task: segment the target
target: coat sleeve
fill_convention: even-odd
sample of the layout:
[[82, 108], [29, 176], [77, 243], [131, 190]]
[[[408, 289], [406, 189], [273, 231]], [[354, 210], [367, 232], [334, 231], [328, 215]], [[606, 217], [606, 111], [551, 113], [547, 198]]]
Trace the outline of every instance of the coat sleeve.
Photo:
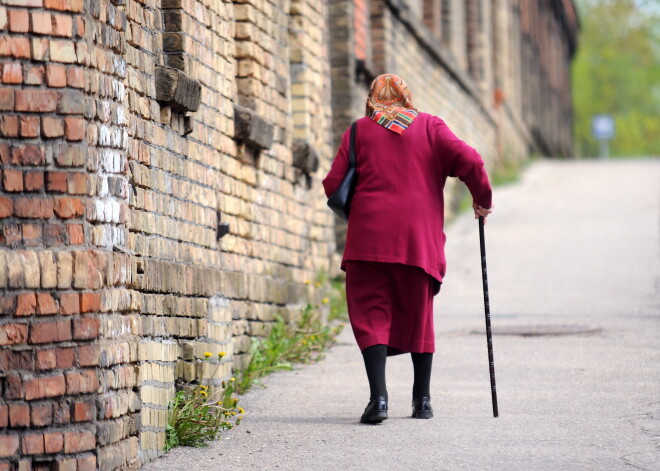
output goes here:
[[473, 198], [473, 201], [485, 208], [490, 208], [492, 205], [492, 191], [488, 176], [485, 170], [483, 159], [476, 150], [468, 145], [457, 137], [442, 120], [438, 118], [435, 124], [435, 144], [441, 153], [447, 156], [448, 162], [448, 176], [457, 177], [466, 184]]
[[348, 156], [350, 132], [350, 127], [342, 137], [342, 141], [329, 172], [322, 182], [326, 196], [328, 198], [336, 191], [344, 177], [348, 169], [349, 165]]

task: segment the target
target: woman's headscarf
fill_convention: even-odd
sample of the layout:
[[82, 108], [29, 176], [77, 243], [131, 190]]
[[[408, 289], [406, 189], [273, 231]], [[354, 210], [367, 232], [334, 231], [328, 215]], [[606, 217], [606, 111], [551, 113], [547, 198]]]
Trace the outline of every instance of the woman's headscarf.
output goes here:
[[398, 76], [393, 74], [384, 74], [379, 76], [372, 82], [367, 100], [366, 109], [366, 115], [370, 117], [379, 124], [392, 131], [401, 134], [411, 125], [418, 115], [418, 111], [412, 104], [412, 95], [404, 80]]

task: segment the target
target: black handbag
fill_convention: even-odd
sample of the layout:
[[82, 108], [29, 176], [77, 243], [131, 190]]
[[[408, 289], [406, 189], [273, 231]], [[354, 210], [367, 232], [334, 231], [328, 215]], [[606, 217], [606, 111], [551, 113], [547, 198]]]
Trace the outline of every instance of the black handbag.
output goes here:
[[334, 193], [330, 197], [327, 203], [331, 210], [341, 219], [348, 220], [351, 202], [358, 179], [358, 174], [356, 168], [355, 143], [357, 122], [353, 122], [350, 132], [350, 138], [349, 161], [350, 165], [341, 183]]

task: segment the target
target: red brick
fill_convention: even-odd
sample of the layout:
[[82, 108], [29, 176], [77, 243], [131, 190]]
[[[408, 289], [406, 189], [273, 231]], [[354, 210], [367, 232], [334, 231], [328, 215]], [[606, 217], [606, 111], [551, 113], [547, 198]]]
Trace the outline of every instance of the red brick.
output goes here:
[[71, 347], [57, 349], [56, 357], [57, 363], [57, 367], [61, 369], [65, 369], [72, 368], [75, 364], [75, 348]]
[[44, 226], [44, 232], [43, 241], [44, 245], [49, 246], [58, 246], [63, 245], [64, 241], [64, 226], [59, 224], [48, 224]]
[[67, 82], [66, 75], [66, 68], [64, 65], [56, 64], [49, 64], [46, 68], [46, 78], [47, 84], [51, 87], [65, 87]]
[[49, 90], [27, 89], [29, 90], [16, 90], [15, 107], [16, 111], [37, 112], [51, 112], [56, 110], [58, 96], [57, 92]]
[[49, 349], [45, 350], [40, 350], [36, 351], [36, 370], [46, 370], [53, 369], [57, 367], [57, 355], [56, 357], [57, 349]]
[[27, 326], [23, 324], [4, 324], [0, 326], [0, 345], [6, 345], [21, 344], [25, 343], [27, 336]]
[[8, 416], [9, 412], [8, 411], [8, 406], [5, 404], [0, 404], [0, 428], [6, 428], [9, 422]]
[[68, 403], [64, 400], [54, 404], [53, 417], [53, 424], [66, 424], [70, 423], [70, 407]]
[[76, 362], [74, 347], [67, 347], [65, 348], [52, 348], [45, 350], [37, 350], [37, 357], [36, 366], [38, 370], [51, 370], [55, 368], [65, 369], [73, 367]]
[[96, 441], [95, 434], [91, 431], [88, 430], [83, 432], [66, 432], [64, 438], [64, 451], [68, 454], [83, 451], [93, 450], [96, 446]]
[[100, 310], [100, 293], [88, 293], [81, 293], [80, 298], [80, 312], [84, 313], [91, 312], [96, 312]]
[[23, 173], [19, 170], [5, 169], [3, 173], [3, 187], [4, 191], [9, 192], [23, 192]]
[[5, 218], [10, 217], [13, 213], [13, 200], [7, 197], [0, 196], [0, 218]]
[[8, 11], [9, 26], [9, 30], [12, 32], [25, 33], [29, 31], [29, 15], [28, 10], [22, 9], [13, 9]]
[[47, 471], [77, 471], [77, 462], [76, 458], [66, 457], [61, 457], [63, 458], [58, 458], [52, 463], [52, 467]]
[[[5, 315], [10, 314], [14, 314], [16, 307], [16, 296], [4, 294], [0, 299], [0, 313]], [[0, 361], [0, 370], [7, 369], [2, 367], [2, 363]]]
[[22, 240], [21, 230], [19, 225], [15, 224], [10, 224], [2, 227], [2, 231], [5, 241], [4, 241], [6, 245], [14, 245]]
[[21, 64], [17, 63], [7, 63], [3, 65], [2, 74], [2, 82], [6, 84], [21, 84], [23, 81], [23, 75], [22, 68]]
[[2, 88], [0, 91], [0, 110], [5, 111], [10, 111], [14, 109], [15, 97], [14, 90], [9, 88]]
[[26, 293], [22, 294], [19, 294], [17, 298], [17, 305], [16, 316], [24, 316], [31, 315], [36, 313], [36, 305], [37, 305], [35, 293]]
[[25, 388], [23, 382], [18, 374], [10, 374], [6, 377], [5, 394], [5, 399], [23, 399], [25, 396]]
[[51, 138], [60, 137], [64, 135], [64, 131], [63, 120], [59, 118], [49, 117], [42, 117], [41, 121], [42, 133], [43, 137], [47, 138]]
[[23, 454], [44, 454], [44, 438], [42, 433], [31, 433], [23, 436], [22, 443], [22, 450]]
[[59, 374], [54, 376], [38, 378], [24, 381], [25, 395], [25, 399], [28, 400], [52, 397], [60, 396], [64, 394], [66, 389], [66, 383], [63, 375]]
[[27, 404], [9, 404], [9, 422], [11, 427], [25, 427], [29, 426], [30, 422], [30, 418], [29, 407]]
[[88, 455], [90, 456], [82, 457], [77, 459], [77, 471], [96, 471], [96, 455]]
[[47, 180], [46, 187], [49, 192], [56, 192], [67, 193], [67, 178], [68, 174], [65, 172], [47, 172]]
[[77, 141], [81, 140], [85, 138], [85, 120], [82, 118], [75, 118], [71, 117], [69, 118], [65, 118], [65, 129], [66, 139], [72, 141]]
[[38, 314], [42, 315], [57, 314], [59, 309], [56, 300], [48, 293], [39, 293], [37, 296], [37, 310]]
[[79, 37], [83, 37], [85, 34], [86, 27], [84, 18], [80, 16], [75, 17], [76, 23], [76, 36]]
[[37, 34], [50, 35], [52, 30], [52, 23], [51, 16], [49, 12], [36, 11], [32, 13], [32, 32]]
[[8, 39], [10, 55], [15, 58], [20, 58], [29, 59], [31, 56], [30, 40], [26, 37], [19, 37], [15, 36]]
[[85, 84], [85, 79], [84, 70], [79, 67], [68, 67], [66, 72], [67, 78], [67, 83], [69, 87], [76, 88], [84, 88]]
[[0, 437], [0, 457], [8, 457], [16, 455], [18, 451], [20, 442], [19, 439], [19, 435], [15, 434], [2, 434]]
[[42, 226], [38, 224], [22, 224], [22, 240], [25, 245], [31, 247], [39, 246], [42, 241]]
[[68, 241], [69, 245], [82, 245], [84, 242], [84, 232], [82, 224], [67, 224], [66, 226], [68, 237]]
[[68, 185], [67, 192], [70, 194], [77, 194], [75, 195], [87, 194], [88, 190], [88, 174], [80, 172], [76, 172], [68, 175], [67, 181]]
[[95, 366], [99, 364], [100, 358], [100, 354], [98, 345], [84, 345], [77, 348], [78, 366], [82, 367], [87, 366]]
[[28, 66], [27, 73], [25, 79], [25, 84], [34, 85], [40, 85], [44, 83], [44, 67], [40, 65], [35, 66]]
[[53, 214], [53, 200], [50, 198], [36, 198], [22, 197], [15, 200], [14, 211], [15, 215], [19, 217], [30, 218], [36, 218], [49, 219]]
[[65, 219], [68, 219], [82, 216], [84, 213], [85, 207], [81, 199], [77, 198], [62, 197], [55, 200], [54, 210], [58, 217]]
[[80, 308], [79, 293], [66, 293], [64, 294], [60, 294], [60, 314], [66, 315], [77, 314], [80, 312]]
[[45, 162], [45, 154], [42, 148], [37, 145], [28, 144], [12, 148], [11, 163], [15, 165], [36, 166], [43, 165]]
[[24, 175], [25, 187], [25, 191], [40, 191], [44, 189], [44, 172], [26, 172]]
[[50, 425], [52, 422], [52, 416], [53, 406], [51, 402], [45, 402], [41, 403], [32, 403], [30, 407], [30, 417], [32, 426], [36, 426], [38, 427]]
[[5, 137], [17, 137], [19, 129], [18, 118], [16, 115], [3, 115], [0, 119], [0, 134]]
[[20, 126], [20, 131], [21, 137], [38, 137], [40, 128], [40, 116], [20, 116], [19, 120]]
[[44, 433], [44, 437], [45, 453], [58, 453], [63, 450], [63, 446], [64, 438], [62, 433], [54, 432], [49, 433]]
[[[3, 352], [8, 353], [8, 357], [2, 361], [9, 365], [8, 370], [16, 371], [17, 370], [34, 370], [33, 352], [29, 350], [16, 351], [6, 350]], [[14, 386], [19, 386], [22, 388], [20, 377], [17, 377], [18, 383]]]
[[67, 15], [57, 14], [53, 14], [53, 30], [52, 34], [55, 36], [70, 37], [72, 36], [72, 23], [73, 21], [71, 16]]
[[86, 421], [90, 421], [94, 419], [96, 411], [93, 399], [87, 401], [78, 401], [73, 404], [73, 421], [78, 422]]
[[69, 320], [65, 320], [63, 321], [51, 321], [32, 325], [30, 329], [30, 335], [29, 337], [30, 343], [35, 344], [66, 341], [72, 339], [71, 330], [71, 324]]
[[81, 318], [73, 320], [73, 334], [74, 338], [78, 340], [93, 339], [97, 338], [99, 334], [99, 320], [91, 318]]
[[[10, 149], [9, 144], [5, 143], [0, 143], [0, 163], [5, 164], [9, 164], [11, 161], [11, 153]], [[2, 89], [0, 89], [0, 96], [2, 92]]]

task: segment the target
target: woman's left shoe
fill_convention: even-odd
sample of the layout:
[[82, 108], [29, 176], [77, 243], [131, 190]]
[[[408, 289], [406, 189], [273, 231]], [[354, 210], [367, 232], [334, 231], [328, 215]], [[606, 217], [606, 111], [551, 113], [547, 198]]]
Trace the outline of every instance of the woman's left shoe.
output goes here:
[[412, 402], [412, 409], [413, 407], [412, 416], [414, 418], [425, 419], [429, 419], [433, 417], [433, 410], [430, 403], [430, 397], [421, 397], [419, 398], [414, 398]]

